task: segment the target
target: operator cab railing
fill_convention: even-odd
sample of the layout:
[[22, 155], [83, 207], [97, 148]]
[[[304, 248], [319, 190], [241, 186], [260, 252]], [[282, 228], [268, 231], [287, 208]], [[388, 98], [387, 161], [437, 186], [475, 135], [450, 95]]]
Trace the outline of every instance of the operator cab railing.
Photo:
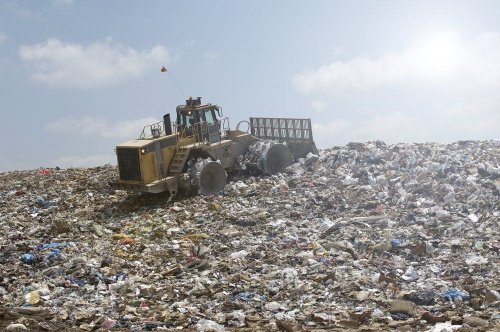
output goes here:
[[160, 137], [161, 135], [166, 133], [165, 132], [164, 123], [162, 121], [154, 123], [144, 126], [144, 127], [140, 135], [139, 139], [145, 139], [153, 137], [154, 138]]

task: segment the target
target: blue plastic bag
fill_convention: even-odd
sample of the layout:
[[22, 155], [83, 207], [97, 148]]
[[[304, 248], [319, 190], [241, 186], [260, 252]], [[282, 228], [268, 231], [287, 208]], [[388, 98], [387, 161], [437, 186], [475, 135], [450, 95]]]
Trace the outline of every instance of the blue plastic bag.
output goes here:
[[455, 298], [460, 297], [463, 299], [468, 299], [469, 297], [469, 295], [455, 288], [451, 288], [451, 289], [444, 293], [443, 292], [443, 297], [446, 299], [450, 300], [454, 300]]

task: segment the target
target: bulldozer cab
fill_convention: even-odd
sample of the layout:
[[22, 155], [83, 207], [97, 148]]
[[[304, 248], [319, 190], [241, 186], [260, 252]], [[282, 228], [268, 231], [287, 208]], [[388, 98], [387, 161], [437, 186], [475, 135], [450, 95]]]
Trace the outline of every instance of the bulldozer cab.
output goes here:
[[210, 104], [201, 105], [201, 97], [194, 99], [191, 98], [187, 100], [185, 105], [179, 105], [176, 110], [177, 112], [177, 128], [182, 137], [194, 137], [196, 142], [201, 142], [214, 143], [221, 140], [221, 136], [220, 129], [221, 123], [217, 116], [221, 117], [221, 110], [219, 106]]

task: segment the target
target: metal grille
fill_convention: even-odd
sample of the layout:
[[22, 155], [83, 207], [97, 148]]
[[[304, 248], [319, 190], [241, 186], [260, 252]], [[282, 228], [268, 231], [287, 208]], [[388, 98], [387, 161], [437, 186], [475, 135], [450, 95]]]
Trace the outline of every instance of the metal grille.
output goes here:
[[252, 135], [261, 138], [274, 139], [288, 141], [313, 142], [311, 123], [310, 119], [277, 118], [252, 118], [250, 120], [251, 131]]
[[119, 171], [121, 180], [141, 180], [141, 176], [139, 158], [139, 153], [138, 149], [128, 148], [117, 148], [117, 152]]

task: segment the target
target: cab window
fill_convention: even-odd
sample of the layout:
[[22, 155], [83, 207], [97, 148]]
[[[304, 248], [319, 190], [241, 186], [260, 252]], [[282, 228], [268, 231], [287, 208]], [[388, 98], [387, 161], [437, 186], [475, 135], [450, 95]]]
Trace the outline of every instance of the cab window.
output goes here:
[[214, 111], [210, 109], [209, 110], [205, 110], [204, 114], [205, 120], [208, 123], [213, 123], [215, 122]]
[[192, 131], [195, 120], [194, 119], [194, 112], [185, 112], [187, 113], [182, 113], [178, 114], [178, 116], [177, 121], [179, 125], [181, 125], [182, 130], [187, 130], [185, 131], [190, 132]]

